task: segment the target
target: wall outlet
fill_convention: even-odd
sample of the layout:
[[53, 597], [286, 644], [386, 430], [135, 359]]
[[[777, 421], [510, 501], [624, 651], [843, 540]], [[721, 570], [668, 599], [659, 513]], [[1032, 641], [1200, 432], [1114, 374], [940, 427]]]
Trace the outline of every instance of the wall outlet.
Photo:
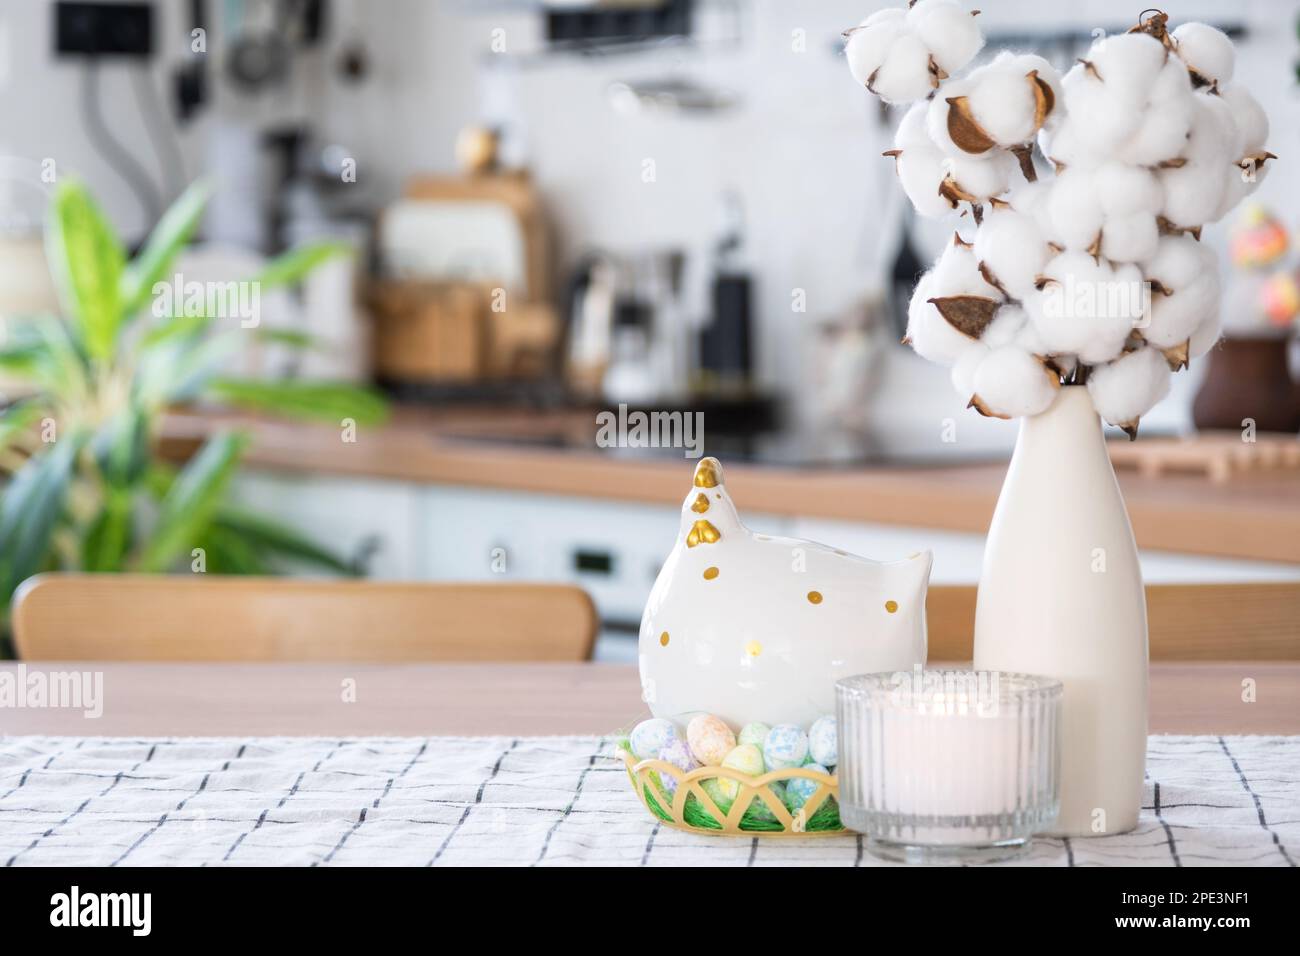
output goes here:
[[54, 4], [55, 26], [55, 52], [59, 55], [86, 55], [147, 58], [153, 53], [153, 4], [148, 2], [66, 2], [60, 0]]

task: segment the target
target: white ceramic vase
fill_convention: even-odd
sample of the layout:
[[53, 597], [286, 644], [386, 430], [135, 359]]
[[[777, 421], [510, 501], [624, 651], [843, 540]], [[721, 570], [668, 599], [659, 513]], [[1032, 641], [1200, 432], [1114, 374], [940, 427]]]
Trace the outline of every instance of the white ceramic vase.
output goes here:
[[976, 668], [1024, 672], [1058, 678], [1064, 683], [1061, 737], [1061, 813], [1054, 835], [1095, 836], [1124, 832], [1136, 826], [1143, 787], [1148, 705], [1148, 653], [1145, 597], [1135, 542], [1096, 414], [1086, 387], [1064, 386], [1048, 411], [1021, 421], [1018, 440], [989, 530], [977, 600], [974, 658]]

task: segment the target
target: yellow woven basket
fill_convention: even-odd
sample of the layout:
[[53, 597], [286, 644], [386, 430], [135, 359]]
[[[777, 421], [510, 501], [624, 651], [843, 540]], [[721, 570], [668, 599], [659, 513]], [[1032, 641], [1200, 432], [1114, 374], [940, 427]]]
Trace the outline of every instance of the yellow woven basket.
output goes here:
[[[631, 783], [641, 802], [654, 817], [667, 825], [690, 832], [718, 836], [782, 836], [805, 837], [835, 835], [844, 832], [838, 813], [838, 785], [836, 776], [804, 768], [777, 770], [754, 776], [719, 766], [704, 766], [685, 772], [668, 762], [656, 759], [637, 760], [626, 748], [620, 747], [618, 752], [625, 765]], [[779, 796], [769, 785], [796, 778], [811, 779], [819, 786], [797, 813], [791, 814]], [[738, 785], [736, 797], [725, 813], [703, 787], [705, 781], [725, 779]], [[756, 795], [770, 813], [770, 817], [757, 815], [751, 808]], [[660, 781], [666, 775], [677, 781], [674, 793], [668, 794]]]

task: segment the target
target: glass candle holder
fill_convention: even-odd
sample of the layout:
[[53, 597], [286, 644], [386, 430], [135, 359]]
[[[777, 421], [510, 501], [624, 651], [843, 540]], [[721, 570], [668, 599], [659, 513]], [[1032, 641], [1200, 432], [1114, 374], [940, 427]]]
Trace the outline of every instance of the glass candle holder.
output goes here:
[[1027, 852], [1032, 834], [1049, 828], [1059, 813], [1059, 752], [1061, 682], [1047, 678], [1008, 672], [918, 668], [912, 671], [860, 675], [837, 681], [840, 811], [843, 824], [866, 835], [868, 849], [878, 857], [912, 863], [983, 863]]

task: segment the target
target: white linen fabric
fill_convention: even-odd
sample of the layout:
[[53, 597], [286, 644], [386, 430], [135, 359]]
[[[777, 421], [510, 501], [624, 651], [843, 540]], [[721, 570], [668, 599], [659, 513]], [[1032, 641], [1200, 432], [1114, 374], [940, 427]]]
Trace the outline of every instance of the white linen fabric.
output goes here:
[[[0, 737], [0, 866], [47, 865], [579, 865], [890, 866], [869, 854], [857, 835], [797, 839], [713, 837], [682, 832], [656, 823], [636, 799], [610, 738], [191, 738], [157, 739]], [[1294, 866], [1300, 855], [1300, 737], [1157, 736], [1150, 738], [1144, 804], [1138, 828], [1127, 834], [1087, 839], [1038, 838], [1022, 863], [1053, 866], [1146, 865]]]

